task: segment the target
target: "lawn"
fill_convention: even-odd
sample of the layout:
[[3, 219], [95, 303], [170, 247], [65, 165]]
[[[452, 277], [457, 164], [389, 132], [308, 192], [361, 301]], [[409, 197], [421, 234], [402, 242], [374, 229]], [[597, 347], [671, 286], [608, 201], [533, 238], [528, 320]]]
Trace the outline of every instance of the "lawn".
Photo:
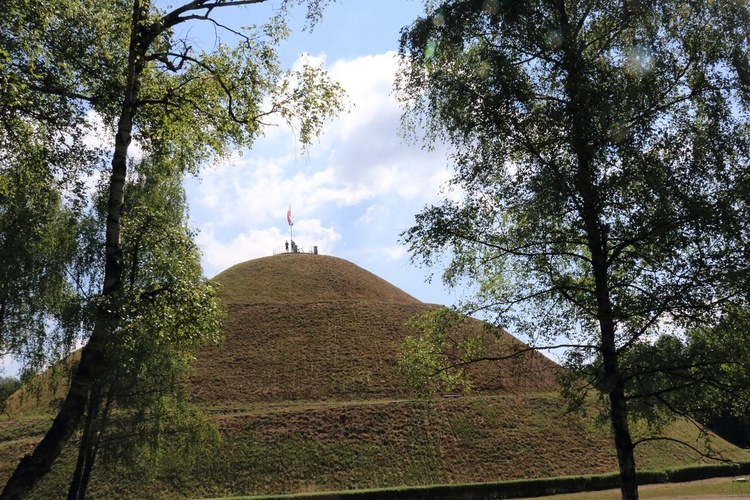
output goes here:
[[[750, 481], [738, 482], [733, 478], [714, 478], [706, 480], [684, 483], [649, 485], [639, 487], [639, 499], [685, 499], [746, 498], [750, 498]], [[537, 499], [558, 500], [619, 500], [621, 496], [619, 490], [608, 490], [595, 492], [559, 495], [544, 497], [537, 497]]]

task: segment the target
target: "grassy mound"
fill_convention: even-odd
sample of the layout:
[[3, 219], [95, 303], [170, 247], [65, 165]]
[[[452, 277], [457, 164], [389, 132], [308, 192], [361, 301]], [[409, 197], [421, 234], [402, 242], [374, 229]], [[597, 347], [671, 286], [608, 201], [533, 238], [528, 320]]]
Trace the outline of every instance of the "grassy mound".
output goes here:
[[[435, 306], [424, 304], [372, 274], [342, 259], [319, 255], [285, 254], [246, 262], [216, 276], [227, 311], [225, 343], [205, 348], [198, 357], [190, 383], [195, 403], [208, 413], [222, 432], [223, 440], [217, 448], [199, 450], [198, 459], [182, 459], [184, 449], [167, 447], [157, 470], [152, 463], [136, 463], [123, 467], [97, 470], [91, 489], [95, 497], [193, 497], [327, 491], [413, 485], [464, 483], [613, 472], [618, 468], [609, 431], [580, 415], [565, 414], [554, 376], [560, 368], [542, 355], [532, 355], [519, 364], [475, 366], [476, 391], [470, 395], [427, 402], [414, 399], [394, 369], [403, 338], [411, 333], [405, 324], [410, 318]], [[12, 417], [0, 417], [0, 481], [8, 477], [18, 458], [40, 438], [51, 418], [45, 411], [57, 395], [50, 390], [37, 399], [17, 394]], [[637, 449], [638, 466], [655, 469], [700, 463], [702, 458], [675, 443], [653, 443]], [[39, 498], [61, 497], [73, 464], [71, 450], [37, 492]], [[701, 437], [690, 423], [681, 421], [669, 429], [669, 435], [702, 445]], [[748, 454], [719, 440], [714, 442], [730, 459], [749, 460]], [[520, 345], [512, 336], [499, 332], [500, 350]], [[483, 331], [481, 323], [473, 320], [466, 328]]]

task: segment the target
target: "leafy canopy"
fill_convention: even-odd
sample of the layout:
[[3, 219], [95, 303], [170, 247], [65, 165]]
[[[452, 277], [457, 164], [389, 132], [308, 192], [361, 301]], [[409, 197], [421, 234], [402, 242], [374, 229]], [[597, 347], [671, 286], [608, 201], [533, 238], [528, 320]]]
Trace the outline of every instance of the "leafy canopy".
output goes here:
[[[158, 435], [164, 428], [163, 415], [186, 415], [182, 382], [193, 353], [202, 342], [216, 338], [220, 314], [213, 288], [204, 282], [192, 233], [188, 230], [182, 183], [184, 175], [253, 144], [272, 114], [294, 126], [304, 147], [320, 131], [324, 121], [342, 109], [342, 89], [319, 68], [306, 65], [295, 71], [281, 69], [275, 47], [287, 36], [286, 15], [291, 5], [306, 4], [310, 23], [318, 19], [325, 1], [283, 1], [275, 17], [260, 25], [242, 29], [225, 25], [215, 19], [214, 10], [264, 2], [260, 0], [195, 0], [162, 10], [149, 0], [72, 2], [68, 0], [9, 0], [0, 13], [0, 258], [0, 354], [17, 355], [29, 370], [40, 369], [84, 342], [70, 388], [50, 429], [31, 455], [24, 457], [0, 496], [11, 498], [25, 496], [49, 469], [75, 431], [82, 428], [78, 459], [68, 498], [83, 498], [109, 420], [114, 416], [147, 434]], [[187, 24], [203, 22], [240, 41], [233, 49], [218, 38], [210, 50], [193, 49]], [[134, 159], [132, 140], [139, 146]]]
[[655, 4], [607, 2], [566, 2], [562, 12], [557, 2], [456, 1], [430, 4], [429, 14], [404, 31], [402, 69], [397, 89], [406, 109], [406, 125], [424, 133], [427, 140], [446, 140], [452, 147], [454, 196], [417, 214], [416, 225], [402, 235], [416, 258], [431, 266], [445, 251], [451, 259], [442, 277], [448, 285], [475, 284], [477, 293], [466, 309], [489, 311], [514, 332], [542, 342], [564, 337], [585, 346], [597, 346], [601, 311], [595, 273], [604, 272], [618, 348], [623, 349], [658, 332], [712, 319], [717, 309], [728, 300], [740, 300], [747, 292], [748, 181], [750, 88], [748, 78], [748, 6], [735, 2], [660, 2]]
[[[650, 407], [668, 408], [662, 395], [685, 386], [672, 371], [679, 367], [649, 346], [662, 335], [683, 336], [702, 327], [721, 336], [719, 324], [733, 308], [745, 307], [750, 296], [750, 253], [746, 244], [750, 229], [750, 200], [747, 187], [750, 158], [750, 6], [747, 2], [542, 0], [522, 3], [500, 0], [452, 0], [427, 3], [426, 14], [402, 32], [402, 66], [397, 88], [404, 106], [407, 131], [451, 146], [453, 196], [418, 213], [415, 225], [402, 235], [414, 257], [429, 266], [447, 259], [443, 280], [450, 286], [473, 286], [473, 298], [463, 303], [463, 312], [480, 312], [539, 349], [566, 347], [564, 362], [572, 374], [585, 378], [569, 388], [592, 388], [604, 396], [619, 460], [623, 498], [638, 498], [630, 420], [638, 416], [653, 417]], [[654, 392], [640, 382], [672, 379], [677, 384]], [[438, 354], [438, 374], [463, 362]], [[689, 384], [711, 383], [697, 370]], [[432, 356], [440, 350], [421, 349]]]
[[[97, 187], [108, 182], [107, 164], [128, 86], [127, 67], [140, 57], [142, 64], [131, 134], [140, 154], [159, 161], [164, 175], [196, 174], [201, 167], [251, 145], [275, 115], [293, 126], [302, 145], [310, 144], [326, 120], [342, 108], [342, 89], [318, 66], [304, 65], [291, 71], [281, 67], [276, 50], [288, 35], [287, 16], [294, 5], [305, 3], [311, 25], [321, 16], [324, 2], [284, 2], [274, 17], [242, 30], [210, 20], [213, 10], [243, 2], [188, 2], [168, 12], [141, 1], [146, 13], [139, 26], [153, 38], [144, 53], [135, 58], [130, 46], [134, 3], [97, 0], [89, 2], [9, 0], [0, 15], [0, 255], [0, 355], [13, 354], [29, 371], [37, 371], [63, 356], [90, 335], [103, 267], [96, 245], [103, 244], [104, 219], [93, 213]], [[215, 26], [216, 40], [202, 49], [183, 36], [190, 31], [181, 25], [202, 22]], [[237, 42], [233, 48], [222, 42], [222, 35]], [[132, 247], [124, 234], [123, 248]]]

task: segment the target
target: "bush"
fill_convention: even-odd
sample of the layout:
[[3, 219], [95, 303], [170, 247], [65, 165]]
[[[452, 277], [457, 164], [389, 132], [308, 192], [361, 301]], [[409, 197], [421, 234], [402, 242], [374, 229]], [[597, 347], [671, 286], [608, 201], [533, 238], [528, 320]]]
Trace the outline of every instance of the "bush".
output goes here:
[[0, 412], [5, 411], [8, 398], [17, 390], [22, 386], [21, 381], [14, 377], [0, 377]]
[[[271, 499], [329, 500], [333, 498], [344, 500], [458, 500], [522, 498], [589, 491], [598, 491], [619, 488], [619, 474], [608, 474], [520, 480], [497, 483], [484, 483], [453, 485], [441, 485], [421, 487], [339, 492], [334, 495], [329, 493], [282, 496], [256, 497]], [[690, 481], [716, 477], [722, 477], [750, 473], [750, 461], [738, 464], [704, 465], [656, 471], [638, 471], [637, 480], [639, 485]]]
[[668, 482], [684, 482], [700, 480], [716, 477], [724, 477], [742, 474], [746, 473], [749, 463], [740, 464], [734, 463], [727, 463], [728, 464], [694, 466], [672, 469], [668, 469], [666, 473], [668, 477]]

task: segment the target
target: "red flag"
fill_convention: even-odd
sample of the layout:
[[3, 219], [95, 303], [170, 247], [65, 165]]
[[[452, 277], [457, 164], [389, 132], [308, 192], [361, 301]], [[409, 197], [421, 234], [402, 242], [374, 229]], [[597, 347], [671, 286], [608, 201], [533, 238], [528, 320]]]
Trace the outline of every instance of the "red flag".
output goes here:
[[290, 226], [293, 225], [291, 217], [291, 205], [289, 205], [289, 208], [287, 212], [287, 219], [288, 223]]

